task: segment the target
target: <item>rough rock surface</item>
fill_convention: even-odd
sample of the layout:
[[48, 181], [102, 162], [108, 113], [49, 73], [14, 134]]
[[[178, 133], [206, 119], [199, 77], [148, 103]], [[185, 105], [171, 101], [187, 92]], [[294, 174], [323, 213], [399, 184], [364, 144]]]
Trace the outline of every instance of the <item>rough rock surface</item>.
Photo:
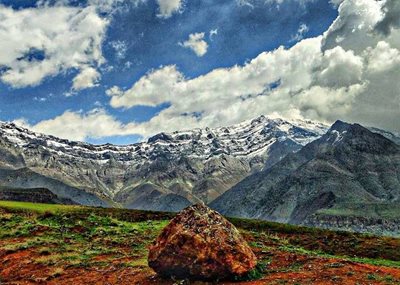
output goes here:
[[[334, 216], [347, 216], [354, 219], [354, 214], [364, 218], [387, 218], [398, 219], [400, 211], [398, 207], [400, 199], [400, 146], [380, 134], [374, 133], [358, 124], [353, 124], [337, 121], [325, 135], [304, 147], [298, 152], [287, 156], [268, 170], [250, 176], [215, 200], [210, 206], [225, 215], [269, 220], [272, 221], [299, 224], [307, 223], [308, 218], [330, 208]], [[391, 232], [391, 226], [386, 229]], [[360, 223], [363, 219], [357, 219]]]
[[[326, 132], [328, 126], [308, 121], [290, 121], [261, 117], [228, 127], [209, 128], [158, 134], [142, 142], [125, 146], [111, 145], [96, 145], [71, 141], [33, 132], [10, 123], [0, 123], [0, 176], [8, 176], [8, 170], [29, 169], [40, 175], [25, 176], [16, 180], [8, 179], [0, 182], [0, 186], [31, 188], [45, 188], [62, 197], [83, 205], [110, 206], [118, 205], [127, 208], [175, 211], [179, 211], [188, 205], [201, 201], [209, 203], [253, 172], [270, 167], [287, 154], [297, 151], [303, 146], [319, 137]], [[60, 195], [57, 187], [42, 182], [45, 176], [65, 185], [78, 189], [82, 194], [66, 191]]]
[[255, 255], [234, 226], [218, 213], [212, 210], [203, 204], [198, 204], [187, 208], [178, 214], [162, 232], [158, 238], [150, 248], [149, 257], [149, 266], [162, 276], [171, 277], [207, 280], [216, 280], [229, 279], [235, 276], [240, 276], [245, 274], [254, 268], [257, 262]]
[[76, 204], [73, 201], [59, 197], [47, 189], [45, 188], [34, 188], [30, 189], [18, 188], [14, 188], [0, 187], [0, 200], [17, 201], [37, 203], [60, 204], [67, 204], [71, 205]]

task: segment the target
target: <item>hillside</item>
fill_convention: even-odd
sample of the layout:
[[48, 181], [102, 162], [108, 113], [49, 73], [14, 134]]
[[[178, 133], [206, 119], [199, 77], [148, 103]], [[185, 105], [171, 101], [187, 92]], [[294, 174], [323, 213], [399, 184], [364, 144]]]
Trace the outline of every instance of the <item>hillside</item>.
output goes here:
[[22, 192], [15, 190], [13, 196], [12, 200], [21, 201], [44, 202], [50, 203], [53, 198], [48, 201], [43, 200], [41, 201], [33, 201], [29, 199], [23, 199], [24, 195], [23, 192], [34, 189], [43, 188], [55, 195], [54, 199], [65, 204], [80, 204], [92, 206], [105, 206], [110, 205], [94, 194], [75, 187], [73, 187], [53, 178], [42, 175], [26, 167], [17, 169], [0, 169], [0, 184], [3, 188], [10, 189], [19, 189], [23, 190]]
[[[102, 206], [106, 203], [110, 206], [117, 205], [127, 208], [178, 211], [189, 204], [201, 201], [210, 202], [250, 174], [269, 167], [274, 164], [287, 154], [298, 150], [308, 143], [320, 137], [328, 129], [325, 125], [309, 121], [290, 121], [261, 117], [232, 126], [212, 129], [207, 128], [171, 133], [162, 133], [150, 138], [145, 142], [125, 146], [105, 145], [94, 145], [60, 139], [55, 137], [36, 133], [9, 123], [0, 123], [0, 176], [7, 176], [6, 180], [0, 181], [0, 185], [11, 187], [25, 187], [29, 188], [44, 187], [63, 198], [67, 198], [79, 204]], [[75, 191], [64, 191], [60, 193], [58, 186], [50, 185], [44, 177], [49, 178], [61, 185], [80, 190], [85, 199], [78, 198]], [[23, 181], [7, 174], [11, 169], [17, 171], [27, 168], [36, 174], [26, 175]], [[92, 195], [98, 200], [91, 199], [89, 203], [86, 197]]]
[[[147, 248], [174, 214], [115, 209], [106, 209], [13, 202], [0, 202], [0, 280], [6, 284], [92, 284], [97, 281], [106, 284], [178, 284], [186, 284], [185, 281], [161, 280], [147, 265]], [[231, 219], [251, 246], [257, 257], [260, 265], [258, 271], [235, 283], [241, 284], [399, 284], [400, 280], [400, 240], [397, 239], [315, 229], [251, 220]], [[226, 281], [216, 284], [232, 284]]]
[[[337, 121], [325, 135], [304, 147], [299, 152], [289, 155], [269, 169], [248, 177], [213, 202], [211, 206], [228, 216], [234, 216], [265, 219], [275, 221], [326, 227], [330, 227], [329, 219], [333, 222], [332, 227], [337, 228], [347, 228], [351, 230], [390, 234], [400, 234], [398, 223], [400, 216], [399, 208], [400, 198], [400, 146], [392, 141], [357, 124], [349, 124]], [[366, 210], [374, 207], [382, 209], [382, 215]], [[364, 210], [354, 211], [350, 210], [356, 203]], [[386, 208], [394, 209], [389, 216], [384, 214]], [[318, 223], [318, 219], [324, 213], [324, 222]], [[331, 219], [327, 215], [326, 209], [332, 209], [330, 213]]]
[[45, 188], [20, 188], [0, 187], [0, 200], [7, 201], [16, 201], [38, 203], [63, 204], [68, 204], [72, 205], [75, 203], [71, 200], [65, 199], [61, 199], [56, 195], [47, 189]]

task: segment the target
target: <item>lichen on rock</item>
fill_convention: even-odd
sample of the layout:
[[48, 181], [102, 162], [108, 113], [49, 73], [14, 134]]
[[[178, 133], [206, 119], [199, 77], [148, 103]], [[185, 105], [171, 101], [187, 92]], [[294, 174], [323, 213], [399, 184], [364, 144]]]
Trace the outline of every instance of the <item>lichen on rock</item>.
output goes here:
[[149, 266], [159, 274], [166, 277], [186, 278], [204, 280], [217, 280], [230, 279], [236, 276], [243, 276], [251, 270], [255, 268], [257, 260], [254, 254], [237, 229], [228, 221], [218, 213], [212, 210], [203, 204], [199, 204], [189, 207], [180, 212], [163, 230], [155, 242], [150, 246], [149, 257]]

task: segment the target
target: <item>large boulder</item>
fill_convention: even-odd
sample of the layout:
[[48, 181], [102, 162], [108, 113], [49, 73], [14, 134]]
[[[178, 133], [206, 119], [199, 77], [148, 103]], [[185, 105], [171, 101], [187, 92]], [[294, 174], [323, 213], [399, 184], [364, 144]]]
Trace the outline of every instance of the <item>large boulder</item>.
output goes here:
[[212, 210], [203, 204], [198, 204], [189, 207], [180, 212], [163, 230], [160, 235], [150, 248], [148, 261], [150, 267], [154, 269], [157, 273], [165, 277], [174, 277], [184, 279], [215, 280], [229, 279], [235, 276], [241, 276], [246, 274], [256, 266], [257, 260], [254, 254], [239, 232], [234, 226], [218, 213]]

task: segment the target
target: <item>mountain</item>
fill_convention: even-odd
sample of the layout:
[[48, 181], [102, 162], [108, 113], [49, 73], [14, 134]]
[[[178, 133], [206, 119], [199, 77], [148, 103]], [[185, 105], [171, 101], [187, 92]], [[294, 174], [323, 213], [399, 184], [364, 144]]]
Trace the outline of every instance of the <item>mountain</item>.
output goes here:
[[[211, 206], [225, 215], [264, 219], [274, 221], [298, 224], [319, 224], [314, 217], [325, 214], [326, 226], [330, 226], [326, 213], [335, 216], [349, 216], [358, 214], [359, 218], [396, 218], [400, 218], [400, 146], [378, 133], [374, 133], [358, 124], [348, 124], [338, 120], [322, 137], [310, 143], [297, 152], [289, 154], [283, 159], [270, 168], [263, 171], [249, 176], [211, 203]], [[354, 208], [380, 208], [382, 213], [389, 213], [391, 208], [398, 209], [390, 212], [397, 217], [375, 214], [370, 216], [371, 211], [354, 211]]]
[[400, 145], [400, 134], [398, 133], [394, 133], [390, 132], [380, 129], [373, 127], [368, 127], [368, 129], [372, 132], [380, 134], [385, 137], [399, 145]]
[[38, 203], [61, 204], [67, 204], [71, 205], [76, 203], [69, 199], [63, 199], [53, 193], [45, 188], [20, 188], [0, 187], [0, 200], [13, 201], [18, 201]]
[[[37, 173], [28, 168], [25, 167], [17, 169], [10, 169], [0, 168], [0, 185], [10, 193], [10, 189], [12, 189], [13, 200], [22, 201], [29, 201], [34, 202], [33, 197], [26, 199], [29, 189], [33, 193], [38, 192], [37, 189], [43, 188], [51, 192], [51, 199], [47, 200], [40, 198], [41, 200], [35, 202], [51, 203], [57, 203], [78, 204], [92, 206], [100, 206], [105, 207], [109, 205], [106, 201], [98, 197], [92, 193], [89, 193], [83, 190], [66, 184], [58, 180]], [[25, 191], [21, 191], [20, 196], [18, 193], [20, 189], [25, 189]], [[7, 198], [3, 197], [2, 199], [6, 200]]]
[[230, 127], [197, 129], [189, 131], [159, 134], [150, 138], [145, 142], [125, 146], [107, 145], [93, 145], [81, 142], [75, 142], [33, 132], [10, 123], [0, 123], [0, 186], [31, 188], [43, 187], [65, 199], [69, 199], [79, 204], [105, 206], [120, 206], [130, 208], [177, 211], [190, 204], [201, 201], [209, 203], [249, 175], [271, 167], [288, 154], [296, 152], [310, 142], [317, 139], [327, 131], [328, 126], [310, 121], [289, 121], [262, 116]]

